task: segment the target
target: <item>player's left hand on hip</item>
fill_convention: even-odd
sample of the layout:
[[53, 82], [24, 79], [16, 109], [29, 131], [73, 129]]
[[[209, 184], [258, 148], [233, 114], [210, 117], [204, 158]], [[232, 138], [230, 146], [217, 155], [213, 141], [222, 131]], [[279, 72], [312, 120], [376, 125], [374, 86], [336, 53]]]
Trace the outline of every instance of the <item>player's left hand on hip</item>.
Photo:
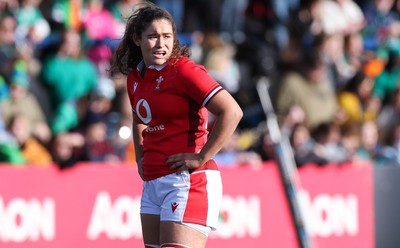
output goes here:
[[203, 163], [200, 155], [199, 154], [191, 153], [178, 153], [180, 154], [176, 154], [169, 156], [165, 162], [166, 164], [170, 164], [172, 165], [168, 168], [171, 170], [178, 169], [177, 173], [179, 174], [181, 173], [185, 170], [191, 169], [195, 169], [201, 167]]

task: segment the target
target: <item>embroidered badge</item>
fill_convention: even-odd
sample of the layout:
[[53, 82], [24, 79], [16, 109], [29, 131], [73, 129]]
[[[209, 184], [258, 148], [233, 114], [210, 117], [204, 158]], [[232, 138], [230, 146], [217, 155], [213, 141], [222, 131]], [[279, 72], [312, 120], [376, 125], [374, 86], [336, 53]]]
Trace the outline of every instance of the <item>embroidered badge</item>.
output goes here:
[[165, 79], [161, 76], [159, 76], [156, 80], [157, 83], [155, 89], [153, 90], [160, 90], [160, 86], [161, 82]]

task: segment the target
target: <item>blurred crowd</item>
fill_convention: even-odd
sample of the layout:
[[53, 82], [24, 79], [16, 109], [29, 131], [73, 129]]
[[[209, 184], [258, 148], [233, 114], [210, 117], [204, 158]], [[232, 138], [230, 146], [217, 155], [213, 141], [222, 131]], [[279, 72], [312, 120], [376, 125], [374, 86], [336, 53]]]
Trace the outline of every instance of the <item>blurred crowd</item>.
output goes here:
[[[260, 81], [268, 82], [270, 98], [282, 136], [288, 138], [297, 166], [309, 164], [321, 165], [350, 163], [356, 166], [366, 160], [377, 166], [400, 166], [400, 0], [154, 0], [153, 2], [169, 11], [176, 21], [180, 43], [191, 47], [193, 60], [204, 65], [212, 76], [231, 93], [243, 108], [244, 116], [232, 138], [215, 158], [220, 165], [228, 167], [243, 166], [260, 167], [262, 162], [275, 159], [273, 135], [267, 127], [267, 118], [261, 105], [257, 85]], [[0, 162], [17, 166], [54, 166], [67, 169], [80, 161], [135, 165], [134, 146], [131, 135], [131, 111], [126, 89], [126, 78], [122, 75], [110, 75], [108, 70], [114, 50], [123, 34], [126, 19], [142, 0], [0, 0]]]

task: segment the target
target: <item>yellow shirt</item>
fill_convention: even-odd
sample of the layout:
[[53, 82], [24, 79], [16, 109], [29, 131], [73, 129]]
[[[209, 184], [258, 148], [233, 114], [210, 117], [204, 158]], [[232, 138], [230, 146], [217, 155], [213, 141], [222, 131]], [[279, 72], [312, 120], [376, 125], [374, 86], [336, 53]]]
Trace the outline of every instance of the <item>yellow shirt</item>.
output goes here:
[[376, 112], [371, 110], [367, 109], [364, 110], [360, 101], [357, 95], [351, 92], [341, 92], [338, 96], [338, 102], [340, 107], [347, 115], [347, 117], [346, 124], [365, 121], [372, 121], [376, 119]]

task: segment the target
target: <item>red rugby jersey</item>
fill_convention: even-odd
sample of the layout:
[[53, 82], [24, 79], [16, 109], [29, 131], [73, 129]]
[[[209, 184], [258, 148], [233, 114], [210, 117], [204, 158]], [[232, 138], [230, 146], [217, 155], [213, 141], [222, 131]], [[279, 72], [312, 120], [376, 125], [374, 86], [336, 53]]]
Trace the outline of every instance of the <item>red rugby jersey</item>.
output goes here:
[[[142, 132], [144, 145], [143, 156], [143, 165], [145, 180], [151, 180], [169, 174], [176, 172], [178, 170], [169, 170], [169, 165], [165, 163], [166, 158], [170, 155], [178, 153], [198, 153], [206, 143], [208, 133], [207, 128], [208, 111], [205, 107], [212, 97], [216, 95], [222, 88], [208, 73], [203, 66], [197, 64], [188, 58], [182, 57], [175, 65], [170, 62], [165, 66], [152, 66], [147, 69], [143, 79], [138, 68], [132, 70], [127, 79], [127, 86], [129, 97], [133, 112], [143, 124], [147, 124], [147, 128]], [[209, 166], [216, 167], [215, 163], [206, 163]]]

